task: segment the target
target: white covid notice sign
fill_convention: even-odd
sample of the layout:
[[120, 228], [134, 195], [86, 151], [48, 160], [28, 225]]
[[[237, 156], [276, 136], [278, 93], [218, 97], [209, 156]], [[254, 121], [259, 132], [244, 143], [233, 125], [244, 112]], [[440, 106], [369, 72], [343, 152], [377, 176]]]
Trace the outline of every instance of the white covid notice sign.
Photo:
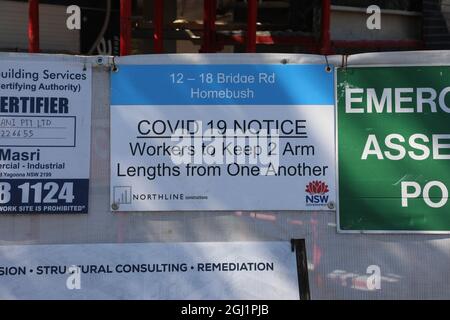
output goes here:
[[38, 61], [33, 62], [29, 60], [0, 60], [0, 213], [6, 214], [47, 213], [88, 213], [91, 115], [91, 68], [81, 63]]
[[111, 204], [112, 210], [127, 211], [211, 210], [327, 210], [333, 207], [335, 199], [334, 166], [334, 113], [333, 72], [327, 72], [325, 65], [278, 65], [272, 64], [226, 65], [181, 65], [120, 65], [118, 71], [112, 74], [111, 103]]

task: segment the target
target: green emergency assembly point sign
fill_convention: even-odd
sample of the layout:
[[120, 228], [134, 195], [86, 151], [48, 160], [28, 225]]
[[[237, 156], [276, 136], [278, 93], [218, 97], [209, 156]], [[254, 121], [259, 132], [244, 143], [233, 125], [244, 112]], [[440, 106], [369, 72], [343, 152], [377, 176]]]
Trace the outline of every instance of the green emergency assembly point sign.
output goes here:
[[351, 67], [337, 69], [337, 99], [338, 197], [339, 231], [431, 232], [450, 232], [450, 204], [448, 197], [450, 186], [450, 66], [405, 66], [401, 67]]

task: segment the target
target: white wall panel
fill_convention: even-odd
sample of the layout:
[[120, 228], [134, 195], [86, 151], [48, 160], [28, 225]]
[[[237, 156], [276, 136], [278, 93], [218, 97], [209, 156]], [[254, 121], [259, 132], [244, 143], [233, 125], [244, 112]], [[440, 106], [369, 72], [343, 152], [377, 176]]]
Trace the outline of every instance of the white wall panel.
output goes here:
[[[80, 30], [67, 30], [66, 23], [67, 15], [65, 6], [40, 4], [39, 8], [40, 42], [40, 49], [43, 51], [51, 51], [71, 53], [78, 53], [80, 48]], [[16, 2], [0, 0], [0, 48], [3, 50], [13, 50], [26, 51], [28, 48], [28, 2]]]

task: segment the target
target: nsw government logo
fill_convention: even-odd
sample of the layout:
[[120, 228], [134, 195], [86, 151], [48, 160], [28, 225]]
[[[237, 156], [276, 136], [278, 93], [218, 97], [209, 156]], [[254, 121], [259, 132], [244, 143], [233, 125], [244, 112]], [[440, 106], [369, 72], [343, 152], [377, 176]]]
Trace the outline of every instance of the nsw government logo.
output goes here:
[[325, 183], [321, 181], [311, 181], [306, 187], [305, 193], [306, 191], [307, 195], [305, 197], [306, 205], [309, 206], [322, 206], [327, 204], [328, 202], [329, 196], [326, 194], [329, 192], [328, 185]]

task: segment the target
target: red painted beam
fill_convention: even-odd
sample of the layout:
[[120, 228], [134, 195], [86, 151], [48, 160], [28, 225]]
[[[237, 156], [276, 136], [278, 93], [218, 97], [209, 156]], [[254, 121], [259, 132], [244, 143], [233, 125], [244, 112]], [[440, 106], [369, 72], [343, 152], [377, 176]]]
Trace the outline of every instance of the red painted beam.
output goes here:
[[28, 5], [29, 3], [28, 12], [29, 17], [28, 22], [28, 51], [31, 53], [37, 53], [40, 51], [39, 36], [39, 0], [29, 0]]
[[365, 49], [388, 48], [405, 48], [418, 49], [423, 48], [423, 42], [419, 40], [369, 40], [371, 41], [365, 40], [336, 40], [332, 42], [333, 46], [337, 48]]
[[216, 20], [216, 0], [204, 0], [203, 25], [203, 40], [200, 52], [204, 53], [208, 53], [215, 52], [216, 48], [216, 28], [215, 24]]
[[163, 19], [164, 13], [163, 0], [154, 0], [154, 33], [153, 37], [154, 43], [154, 53], [163, 53]]
[[327, 55], [332, 53], [331, 46], [330, 25], [331, 27], [331, 1], [329, 0], [322, 0], [322, 7], [321, 30], [321, 44], [320, 53], [324, 55]]
[[248, 0], [247, 3], [248, 14], [247, 19], [247, 27], [246, 50], [248, 53], [252, 53], [256, 52], [256, 42], [257, 20], [257, 13], [258, 7], [257, 0]]
[[122, 56], [130, 54], [131, 50], [131, 14], [132, 4], [131, 0], [120, 0], [120, 55]]
[[[318, 47], [318, 44], [315, 37], [309, 36], [298, 36], [268, 35], [256, 35], [256, 44], [271, 45], [275, 44], [296, 45], [301, 45], [306, 47], [314, 51], [316, 51]], [[220, 35], [219, 38], [222, 43], [227, 45], [240, 44], [245, 44], [247, 39], [241, 35]]]

